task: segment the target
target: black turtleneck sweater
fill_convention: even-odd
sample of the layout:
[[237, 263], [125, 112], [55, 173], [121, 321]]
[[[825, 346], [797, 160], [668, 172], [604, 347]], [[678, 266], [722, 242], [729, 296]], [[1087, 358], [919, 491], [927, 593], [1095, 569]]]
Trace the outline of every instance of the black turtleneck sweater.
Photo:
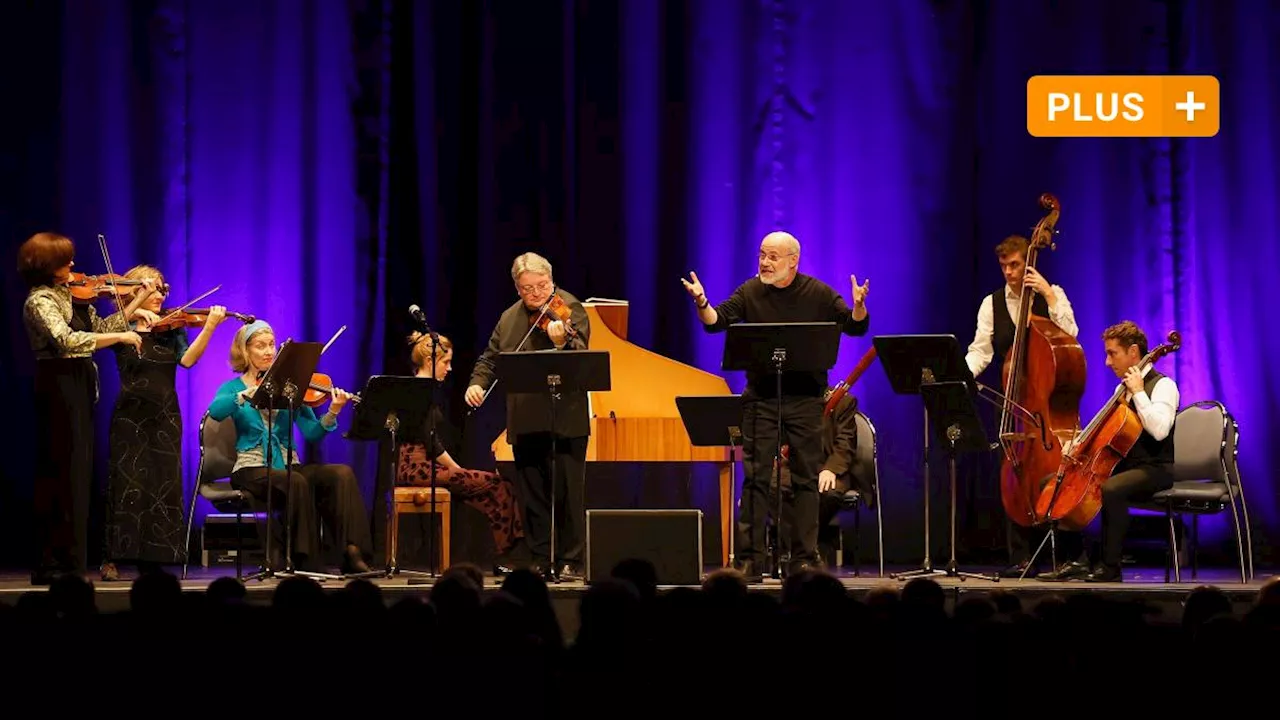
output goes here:
[[[847, 336], [862, 336], [868, 332], [869, 315], [860, 320], [853, 319], [852, 310], [832, 287], [813, 277], [799, 272], [791, 283], [784, 288], [767, 285], [756, 276], [742, 284], [727, 299], [715, 306], [718, 321], [703, 328], [710, 333], [725, 331], [729, 325], [741, 322], [760, 323], [836, 322]], [[783, 371], [782, 390], [784, 396], [822, 397], [829, 383], [826, 371], [812, 373]], [[768, 398], [776, 397], [776, 379], [772, 373], [748, 372], [745, 394]]]

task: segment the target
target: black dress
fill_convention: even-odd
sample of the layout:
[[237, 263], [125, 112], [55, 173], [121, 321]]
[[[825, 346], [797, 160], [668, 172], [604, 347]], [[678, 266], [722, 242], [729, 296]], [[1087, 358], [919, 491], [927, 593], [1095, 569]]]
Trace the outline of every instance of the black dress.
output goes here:
[[[93, 484], [94, 412], [97, 395], [97, 368], [91, 357], [41, 358], [36, 363], [34, 398], [34, 420], [37, 427], [35, 449], [34, 522], [38, 555], [33, 565], [33, 578], [48, 578], [60, 572], [78, 574], [85, 570], [90, 497]], [[85, 307], [78, 304], [68, 325], [75, 332], [91, 332], [93, 322]]]
[[110, 457], [105, 558], [117, 562], [175, 564], [184, 561], [184, 538], [182, 464], [182, 419], [175, 386], [178, 363], [188, 347], [185, 328], [164, 332], [142, 334], [143, 346], [140, 354], [127, 344], [115, 346], [121, 386], [110, 424]]

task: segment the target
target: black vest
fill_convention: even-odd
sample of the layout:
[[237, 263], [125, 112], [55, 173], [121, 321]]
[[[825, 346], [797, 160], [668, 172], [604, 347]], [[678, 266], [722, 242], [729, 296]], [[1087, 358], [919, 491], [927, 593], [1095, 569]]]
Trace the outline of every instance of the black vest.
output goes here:
[[[1014, 322], [1008, 310], [1005, 294], [1007, 286], [1003, 286], [991, 295], [993, 314], [993, 341], [994, 357], [1003, 362], [1006, 355], [1014, 340]], [[1049, 312], [1047, 302], [1043, 296], [1028, 289], [1033, 295], [1031, 306], [1031, 314], [1048, 317]]]
[[[1162, 440], [1157, 440], [1144, 430], [1126, 458], [1125, 466], [1157, 464], [1155, 465], [1171, 465], [1174, 461], [1174, 430], [1172, 426], [1167, 436]], [[1144, 380], [1144, 389], [1146, 393], [1150, 397], [1157, 382], [1165, 376], [1153, 368], [1149, 371]], [[1135, 404], [1132, 399], [1128, 402], [1130, 408], [1136, 410]]]

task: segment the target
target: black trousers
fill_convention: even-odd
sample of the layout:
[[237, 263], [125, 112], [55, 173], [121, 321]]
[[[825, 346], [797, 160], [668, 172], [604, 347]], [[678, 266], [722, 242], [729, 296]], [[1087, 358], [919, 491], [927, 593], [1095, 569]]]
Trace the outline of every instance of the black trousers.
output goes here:
[[97, 396], [97, 367], [90, 358], [37, 360], [34, 393], [34, 421], [37, 427], [35, 451], [33, 501], [36, 557], [32, 569], [34, 573], [83, 572], [87, 561], [89, 508], [93, 491], [95, 433], [93, 412]]
[[[818, 493], [818, 504], [817, 543], [824, 553], [828, 551], [833, 551], [839, 538], [840, 528], [831, 524], [843, 505], [843, 498], [847, 490], [837, 489]], [[789, 489], [784, 492], [781, 527], [792, 527], [795, 523], [794, 503], [790, 502], [790, 493]], [[769, 516], [773, 514], [774, 505], [770, 505]], [[770, 502], [776, 502], [775, 498]]]
[[[355, 474], [349, 466], [341, 464], [306, 464], [294, 466], [291, 474], [284, 470], [261, 467], [243, 468], [232, 474], [230, 481], [232, 486], [249, 494], [254, 512], [265, 512], [268, 482], [274, 491], [271, 501], [273, 513], [283, 513], [288, 492], [289, 524], [293, 540], [292, 553], [295, 564], [300, 566], [320, 555], [320, 522], [324, 523], [331, 535], [332, 545], [345, 552], [347, 545], [356, 545], [368, 560], [372, 547], [369, 519]], [[274, 566], [283, 555], [285, 540], [283, 523], [271, 522]], [[259, 525], [259, 538], [265, 543], [266, 531]]]
[[[520, 495], [524, 521], [524, 534], [534, 562], [543, 565], [549, 562], [582, 566], [585, 547], [585, 459], [589, 437], [564, 438], [556, 437], [553, 443], [552, 433], [529, 433], [516, 436], [513, 447], [517, 487]], [[555, 541], [555, 557], [551, 558], [552, 482], [552, 459], [554, 455], [555, 467], [554, 487], [556, 536]]]
[[[1100, 553], [1099, 562], [1116, 568], [1120, 566], [1123, 554], [1123, 545], [1130, 523], [1129, 506], [1135, 501], [1141, 501], [1173, 485], [1173, 477], [1170, 469], [1162, 465], [1141, 463], [1121, 463], [1114, 474], [1103, 483], [1102, 490]], [[1089, 554], [1082, 533], [1077, 531], [1059, 531], [1055, 538], [1059, 562], [1074, 560], [1088, 564]], [[1016, 527], [1015, 535], [1024, 546], [1043, 537], [1044, 529]]]
[[784, 512], [778, 535], [780, 551], [789, 547], [791, 562], [816, 561], [819, 520], [817, 477], [823, 458], [821, 432], [824, 403], [820, 397], [782, 397], [780, 417], [776, 399], [743, 396], [743, 449], [744, 481], [738, 521], [739, 539], [734, 558], [744, 561], [760, 562], [766, 554], [765, 523], [770, 510], [770, 490], [779, 433], [783, 443], [789, 445], [789, 464], [791, 472], [791, 492], [784, 494], [784, 504], [790, 504], [790, 513]]

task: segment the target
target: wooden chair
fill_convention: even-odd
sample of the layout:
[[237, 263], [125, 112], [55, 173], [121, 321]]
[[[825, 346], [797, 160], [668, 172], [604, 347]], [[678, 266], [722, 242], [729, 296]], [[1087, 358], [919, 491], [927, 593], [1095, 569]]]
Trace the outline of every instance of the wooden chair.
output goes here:
[[[394, 502], [389, 515], [387, 545], [387, 566], [394, 570], [399, 568], [397, 557], [398, 546], [399, 520], [401, 514], [430, 514], [432, 510], [432, 487], [401, 486], [394, 488]], [[447, 569], [450, 565], [451, 509], [451, 494], [445, 487], [435, 487], [435, 512], [440, 516], [439, 571]]]

